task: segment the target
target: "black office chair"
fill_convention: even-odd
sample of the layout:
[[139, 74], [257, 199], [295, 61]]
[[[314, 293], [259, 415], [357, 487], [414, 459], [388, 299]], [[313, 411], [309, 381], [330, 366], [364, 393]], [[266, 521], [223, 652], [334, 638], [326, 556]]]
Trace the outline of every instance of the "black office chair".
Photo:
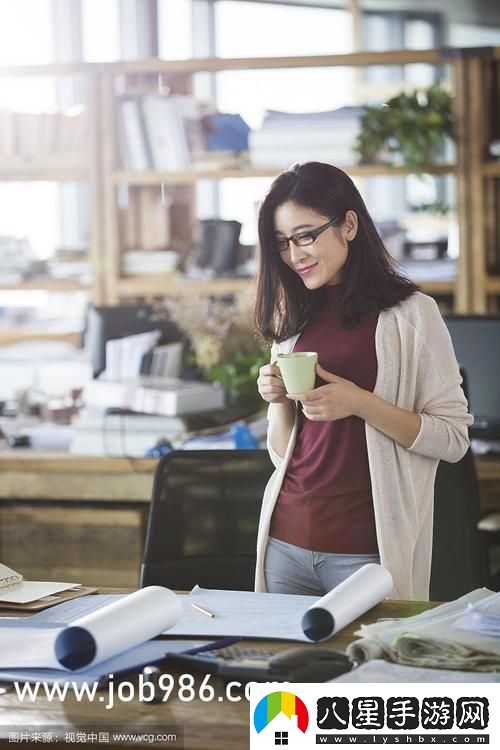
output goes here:
[[439, 464], [436, 477], [434, 496], [434, 518], [432, 563], [430, 587], [430, 599], [436, 601], [447, 601], [455, 599], [472, 590], [488, 584], [486, 550], [477, 527], [480, 516], [480, 505], [479, 490], [473, 455], [470, 447], [464, 457], [458, 462], [453, 464], [443, 461]]
[[258, 521], [264, 488], [274, 468], [266, 450], [194, 450], [173, 452], [161, 459], [156, 467], [140, 583], [140, 587], [157, 584], [176, 589], [190, 590], [195, 584], [205, 587], [238, 590], [254, 590], [255, 555]]
[[[487, 552], [478, 528], [480, 516], [480, 495], [473, 454], [470, 447], [463, 458], [457, 463], [440, 462], [437, 472], [434, 493], [434, 517], [432, 562], [430, 588], [430, 599], [436, 601], [447, 601], [452, 600], [474, 589], [488, 584], [489, 578], [487, 570]], [[463, 393], [468, 397], [466, 372], [461, 368]]]

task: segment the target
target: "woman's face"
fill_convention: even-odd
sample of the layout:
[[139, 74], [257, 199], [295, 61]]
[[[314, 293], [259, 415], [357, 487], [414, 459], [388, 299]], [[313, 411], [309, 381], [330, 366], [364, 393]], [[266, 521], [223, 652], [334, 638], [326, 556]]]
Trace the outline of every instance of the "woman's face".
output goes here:
[[[297, 246], [290, 240], [288, 249], [280, 254], [282, 261], [299, 275], [308, 289], [317, 289], [325, 285], [334, 285], [340, 283], [342, 276], [342, 270], [347, 258], [349, 249], [348, 242], [355, 237], [357, 230], [357, 214], [353, 211], [348, 211], [341, 228], [329, 227], [322, 232], [313, 243], [305, 246]], [[319, 228], [335, 217], [326, 217], [309, 208], [304, 207], [291, 201], [287, 201], [275, 210], [274, 225], [277, 238], [300, 234]]]

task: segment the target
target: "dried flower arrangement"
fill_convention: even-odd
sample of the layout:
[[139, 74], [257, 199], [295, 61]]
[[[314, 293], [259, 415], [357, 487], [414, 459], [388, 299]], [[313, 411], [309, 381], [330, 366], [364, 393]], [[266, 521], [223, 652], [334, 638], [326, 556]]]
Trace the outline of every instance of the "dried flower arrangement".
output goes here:
[[219, 298], [196, 297], [183, 299], [180, 305], [178, 299], [165, 298], [164, 306], [169, 316], [187, 336], [191, 343], [193, 362], [206, 380], [210, 382], [217, 382], [226, 389], [229, 402], [259, 406], [262, 402], [257, 391], [256, 381], [260, 367], [269, 360], [268, 347], [261, 344], [257, 339], [251, 323], [252, 319], [250, 301], [247, 295], [240, 295], [229, 301]]

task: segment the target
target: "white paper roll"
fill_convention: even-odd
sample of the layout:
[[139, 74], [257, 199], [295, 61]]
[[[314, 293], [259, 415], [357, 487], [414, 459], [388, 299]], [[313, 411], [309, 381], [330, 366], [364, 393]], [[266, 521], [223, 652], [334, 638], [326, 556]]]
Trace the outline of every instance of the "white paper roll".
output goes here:
[[393, 579], [388, 570], [378, 564], [370, 563], [362, 567], [327, 594], [306, 611], [302, 619], [302, 628], [305, 635], [312, 641], [324, 640], [330, 637], [388, 596], [393, 588]]
[[55, 645], [56, 657], [61, 665], [73, 670], [106, 660], [154, 637], [175, 625], [180, 616], [182, 608], [180, 600], [172, 590], [159, 586], [149, 586], [131, 594], [101, 609], [84, 616], [75, 621], [58, 635]]
[[380, 659], [384, 658], [384, 650], [376, 641], [366, 638], [362, 638], [349, 644], [346, 649], [346, 655], [354, 662], [360, 664], [373, 659]]

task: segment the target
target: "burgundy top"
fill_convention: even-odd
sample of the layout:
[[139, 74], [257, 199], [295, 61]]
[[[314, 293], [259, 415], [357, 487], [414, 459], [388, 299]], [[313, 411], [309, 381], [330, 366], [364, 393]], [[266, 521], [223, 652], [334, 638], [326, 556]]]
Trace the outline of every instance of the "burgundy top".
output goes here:
[[[378, 554], [364, 421], [353, 416], [333, 421], [311, 421], [305, 417], [299, 407], [299, 420], [296, 444], [273, 513], [270, 530], [270, 536], [291, 544], [314, 551], [350, 554]], [[294, 351], [317, 351], [319, 362], [323, 368], [353, 382], [362, 388], [373, 391], [377, 375], [375, 336], [378, 314], [369, 312], [363, 315], [359, 325], [351, 329], [343, 329], [341, 318], [336, 308], [337, 287], [327, 286], [328, 301], [323, 314], [303, 331], [295, 345]], [[324, 381], [317, 377], [315, 386], [324, 385]]]

